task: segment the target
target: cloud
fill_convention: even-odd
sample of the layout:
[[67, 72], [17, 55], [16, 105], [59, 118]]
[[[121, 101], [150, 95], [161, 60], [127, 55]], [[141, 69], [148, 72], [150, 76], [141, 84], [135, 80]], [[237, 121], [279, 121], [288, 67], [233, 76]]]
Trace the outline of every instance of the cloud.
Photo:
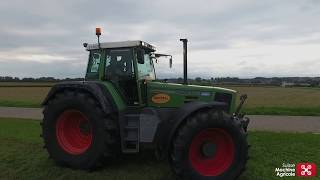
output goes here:
[[70, 77], [84, 77], [85, 71], [86, 70], [82, 67], [85, 67], [85, 63], [79, 62], [66, 62], [62, 61], [58, 62], [53, 62], [43, 63], [35, 61], [21, 61], [19, 62], [15, 61], [11, 61], [7, 60], [9, 61], [1, 62], [0, 71], [0, 76], [26, 77], [40, 77], [44, 76], [61, 78]]
[[[103, 1], [71, 0], [67, 1], [31, 0], [27, 2], [20, 0], [0, 1], [0, 63], [1, 75], [10, 74], [20, 76], [69, 76], [75, 77], [82, 76], [86, 66], [87, 53], [82, 46], [83, 42], [95, 42], [94, 28], [100, 25], [103, 29], [102, 41], [115, 41], [141, 39], [156, 45], [159, 52], [174, 54], [174, 69], [166, 69], [167, 64], [162, 66], [157, 70], [159, 77], [164, 76], [176, 77], [182, 75], [181, 43], [177, 40], [183, 36], [189, 38], [189, 71], [191, 77], [234, 76], [246, 77], [265, 76], [302, 76], [306, 75], [319, 76], [319, 64], [312, 61], [320, 58], [318, 51], [320, 40], [320, 26], [318, 22], [320, 14], [320, 3], [316, 0], [286, 0], [282, 1], [274, 0], [255, 1], [251, 0], [229, 0], [223, 1], [213, 0], [185, 1], [181, 0], [147, 1], [119, 0]], [[36, 67], [40, 69], [36, 71], [30, 67]], [[24, 65], [31, 68], [23, 68]]]

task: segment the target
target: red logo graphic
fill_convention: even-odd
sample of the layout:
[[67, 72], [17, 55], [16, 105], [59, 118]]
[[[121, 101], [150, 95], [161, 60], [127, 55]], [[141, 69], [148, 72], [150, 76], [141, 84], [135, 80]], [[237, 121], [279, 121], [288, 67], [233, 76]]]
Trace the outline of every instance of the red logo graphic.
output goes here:
[[315, 163], [298, 163], [296, 166], [296, 174], [297, 176], [308, 177], [315, 177], [316, 175], [316, 167]]

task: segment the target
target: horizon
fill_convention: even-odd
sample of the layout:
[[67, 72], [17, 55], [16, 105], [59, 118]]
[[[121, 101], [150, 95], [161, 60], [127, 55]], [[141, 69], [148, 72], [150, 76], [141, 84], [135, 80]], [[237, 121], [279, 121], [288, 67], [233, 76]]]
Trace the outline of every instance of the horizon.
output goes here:
[[[219, 78], [230, 78], [245, 79], [249, 79], [264, 78], [268, 79], [277, 78], [320, 78], [320, 76], [286, 76], [280, 77], [282, 76], [266, 77], [254, 77], [250, 78], [232, 77], [227, 77], [229, 76], [221, 77], [213, 77], [205, 78], [198, 76], [200, 77], [188, 77], [188, 79], [195, 80], [193, 79], [199, 78], [203, 79], [208, 80], [212, 78], [216, 79]], [[0, 80], [1, 82], [1, 78], [9, 77], [14, 78], [19, 78], [21, 80], [25, 78], [27, 79], [30, 78], [36, 79], [45, 78], [53, 78], [57, 80], [70, 79], [82, 79], [85, 77], [72, 77], [74, 78], [66, 77], [61, 78], [49, 76], [30, 77], [23, 77], [5, 76], [1, 76], [0, 74]], [[156, 78], [159, 79], [183, 79], [183, 76], [179, 77], [175, 77], [165, 78]]]

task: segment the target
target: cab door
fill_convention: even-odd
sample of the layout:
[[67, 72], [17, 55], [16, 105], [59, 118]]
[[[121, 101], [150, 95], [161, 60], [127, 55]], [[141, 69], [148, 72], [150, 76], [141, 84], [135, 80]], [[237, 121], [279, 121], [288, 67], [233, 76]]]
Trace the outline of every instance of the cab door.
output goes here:
[[134, 58], [132, 49], [128, 48], [124, 48], [126, 49], [113, 49], [108, 52], [106, 58], [106, 68], [105, 73], [106, 79], [111, 81], [115, 85], [129, 105], [138, 105], [139, 103], [138, 95], [137, 90], [137, 85], [136, 80], [133, 63], [133, 58]]
[[150, 55], [150, 51], [147, 51], [143, 49], [136, 49], [137, 54], [136, 59], [137, 57], [136, 61], [137, 73], [136, 72], [138, 88], [139, 92], [139, 97], [141, 106], [143, 106], [147, 105], [147, 85], [149, 81], [152, 81], [156, 79], [155, 72], [153, 64], [153, 61]]

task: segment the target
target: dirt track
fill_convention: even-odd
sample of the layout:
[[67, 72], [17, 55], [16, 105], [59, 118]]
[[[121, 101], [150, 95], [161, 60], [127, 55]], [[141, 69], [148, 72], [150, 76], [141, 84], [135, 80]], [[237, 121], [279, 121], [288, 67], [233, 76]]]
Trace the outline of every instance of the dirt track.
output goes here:
[[[276, 131], [299, 132], [311, 132], [320, 133], [320, 117], [298, 116], [278, 116], [256, 115], [252, 115], [248, 117], [252, 120], [249, 125], [249, 130], [257, 130]], [[42, 109], [38, 108], [26, 108], [4, 107], [0, 107], [0, 117], [13, 117], [17, 118], [38, 119], [42, 119]]]

